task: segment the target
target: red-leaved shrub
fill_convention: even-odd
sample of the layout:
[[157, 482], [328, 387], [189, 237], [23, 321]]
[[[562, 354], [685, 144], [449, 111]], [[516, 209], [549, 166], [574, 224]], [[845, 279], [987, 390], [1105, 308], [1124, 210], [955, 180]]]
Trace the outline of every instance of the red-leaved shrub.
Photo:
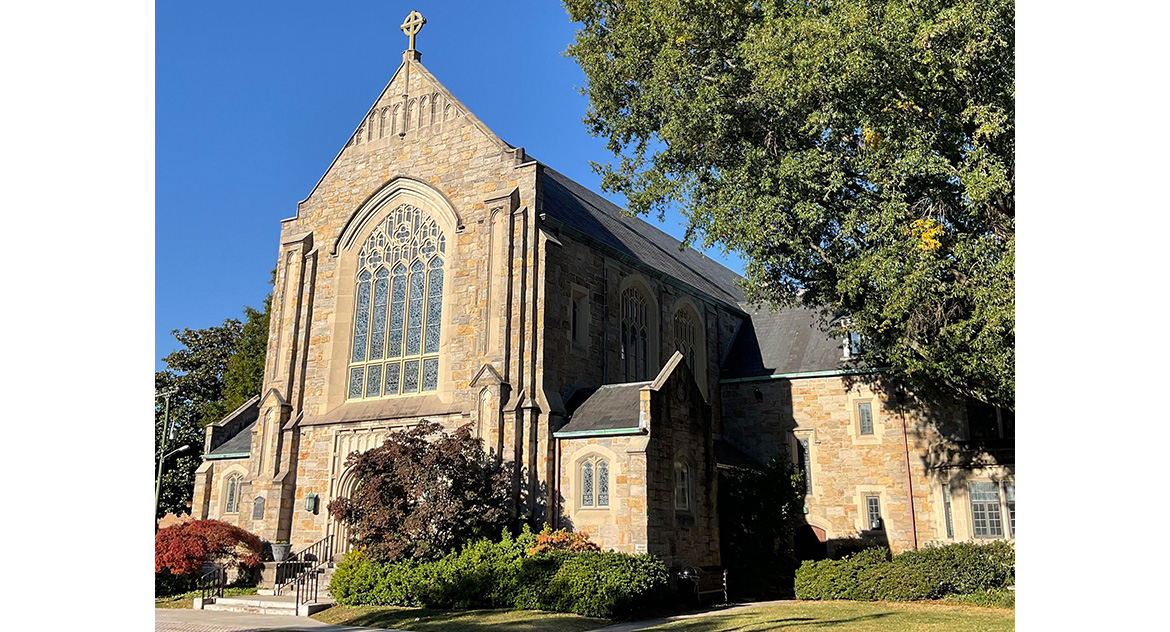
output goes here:
[[557, 551], [582, 552], [595, 552], [600, 551], [600, 546], [590, 541], [587, 533], [583, 532], [576, 533], [561, 529], [554, 531], [546, 524], [542, 530], [537, 536], [537, 544], [528, 550], [528, 555], [532, 556], [542, 553]]
[[214, 520], [196, 520], [161, 529], [156, 535], [156, 573], [166, 570], [175, 575], [183, 575], [198, 572], [205, 561], [211, 561], [229, 568], [250, 567], [258, 565], [262, 544], [259, 537], [243, 529], [225, 522]]

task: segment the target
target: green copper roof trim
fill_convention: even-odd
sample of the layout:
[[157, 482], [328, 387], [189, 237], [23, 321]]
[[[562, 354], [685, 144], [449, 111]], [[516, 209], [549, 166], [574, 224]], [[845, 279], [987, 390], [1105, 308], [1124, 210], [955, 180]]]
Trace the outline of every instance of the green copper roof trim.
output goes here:
[[251, 453], [225, 453], [221, 454], [210, 454], [204, 455], [204, 459], [211, 460], [241, 458], [248, 458]]
[[790, 373], [776, 374], [738, 378], [721, 379], [719, 384], [728, 384], [781, 379], [807, 378], [820, 377], [826, 377], [872, 373], [888, 371], [891, 367], [878, 367], [869, 369], [848, 369]]
[[579, 431], [561, 432], [554, 432], [553, 436], [558, 439], [565, 438], [574, 438], [598, 436], [627, 435], [646, 434], [641, 428], [634, 427], [632, 428], [620, 428]]

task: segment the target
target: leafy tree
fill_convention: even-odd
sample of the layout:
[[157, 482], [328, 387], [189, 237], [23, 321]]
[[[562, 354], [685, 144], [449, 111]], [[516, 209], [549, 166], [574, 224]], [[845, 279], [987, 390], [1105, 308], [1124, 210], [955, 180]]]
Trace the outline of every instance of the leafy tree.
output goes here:
[[425, 421], [412, 428], [391, 433], [383, 446], [348, 456], [347, 465], [353, 467], [356, 481], [352, 496], [334, 499], [328, 506], [329, 512], [349, 525], [354, 543], [364, 547], [372, 559], [390, 562], [402, 558], [434, 560], [474, 540], [495, 537], [509, 522], [511, 468], [485, 453], [481, 440], [471, 437], [470, 426], [459, 427], [453, 434], [443, 433], [440, 424]]
[[[197, 330], [187, 329], [171, 332], [182, 346], [162, 359], [168, 368], [156, 373], [156, 393], [172, 388], [177, 392], [171, 397], [170, 414], [178, 438], [167, 441], [168, 452], [184, 444], [192, 446], [164, 464], [157, 518], [169, 513], [188, 513], [194, 485], [194, 474], [201, 462], [205, 425], [219, 421], [259, 392], [262, 386], [268, 334], [271, 294], [265, 299], [263, 311], [245, 307], [246, 322], [227, 318], [222, 325]], [[161, 397], [156, 400], [156, 441], [160, 441], [164, 430], [165, 403]], [[156, 472], [159, 454], [156, 448], [155, 459]]]
[[849, 316], [833, 326], [861, 334], [868, 342], [862, 364], [890, 366], [893, 374], [921, 395], [960, 395], [1014, 408], [1014, 3], [1010, 0], [869, 0], [728, 2], [721, 0], [563, 0], [571, 17], [582, 25], [567, 53], [583, 67], [590, 106], [585, 121], [593, 133], [606, 138], [619, 163], [596, 167], [607, 190], [625, 194], [632, 212], [645, 213], [679, 205], [689, 222], [687, 238], [746, 254], [745, 289], [751, 301], [818, 306], [826, 317]]
[[795, 527], [802, 514], [805, 488], [803, 474], [796, 472], [789, 459], [777, 458], [761, 470], [738, 468], [720, 471], [718, 494], [721, 548], [723, 563], [737, 579], [736, 592], [758, 596], [776, 595], [791, 587], [795, 565], [791, 542]]

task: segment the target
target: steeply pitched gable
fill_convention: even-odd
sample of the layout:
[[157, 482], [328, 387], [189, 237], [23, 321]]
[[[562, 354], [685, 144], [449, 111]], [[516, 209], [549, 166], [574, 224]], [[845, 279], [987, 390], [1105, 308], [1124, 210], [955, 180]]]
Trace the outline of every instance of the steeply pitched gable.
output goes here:
[[420, 54], [415, 51], [405, 51], [403, 61], [379, 96], [358, 123], [350, 137], [302, 203], [310, 198], [341, 160], [359, 157], [380, 142], [408, 141], [420, 135], [441, 134], [468, 123], [478, 132], [503, 149], [514, 149], [511, 145], [502, 140], [481, 121], [420, 63]]

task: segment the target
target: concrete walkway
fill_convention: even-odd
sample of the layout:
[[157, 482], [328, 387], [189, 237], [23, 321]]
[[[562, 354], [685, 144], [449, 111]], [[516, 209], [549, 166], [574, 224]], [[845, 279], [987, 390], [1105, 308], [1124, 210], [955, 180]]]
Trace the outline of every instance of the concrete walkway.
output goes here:
[[590, 632], [634, 632], [676, 621], [733, 613], [748, 609], [767, 606], [796, 603], [791, 600], [773, 600], [775, 601], [756, 602], [738, 605], [717, 607], [707, 610], [662, 618], [620, 623], [596, 629]]
[[[156, 632], [257, 632], [263, 630], [279, 630], [315, 632], [404, 632], [396, 630], [325, 624], [306, 617], [300, 617], [200, 610], [178, 609], [155, 609]], [[794, 603], [788, 599], [711, 608], [704, 611], [653, 619], [620, 623], [597, 629], [591, 632], [633, 632], [675, 621], [732, 613], [758, 607]]]
[[287, 616], [185, 609], [155, 609], [155, 632], [237, 632], [267, 630], [299, 630], [309, 632], [364, 632], [377, 630], [379, 632], [399, 632], [394, 630], [325, 624], [306, 617]]

